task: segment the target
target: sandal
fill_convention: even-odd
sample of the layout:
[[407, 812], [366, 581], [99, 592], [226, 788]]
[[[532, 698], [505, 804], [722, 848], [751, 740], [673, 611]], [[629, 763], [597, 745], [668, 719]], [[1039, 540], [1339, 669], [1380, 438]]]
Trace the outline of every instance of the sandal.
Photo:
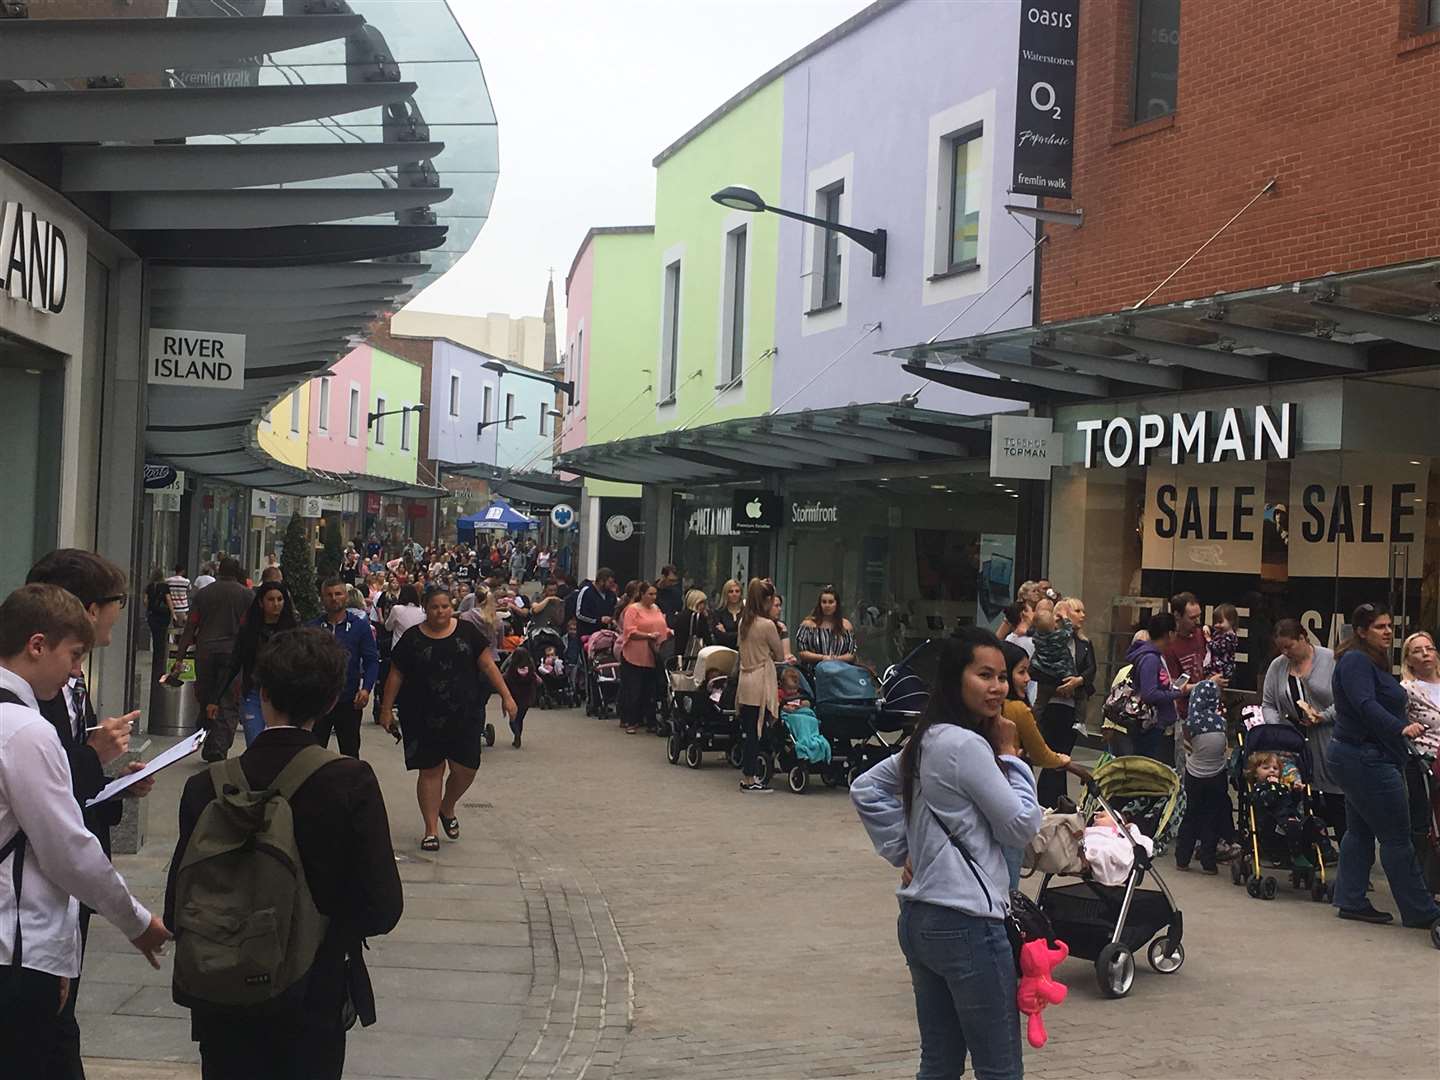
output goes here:
[[440, 846], [437, 835], [429, 834], [422, 838], [420, 845], [421, 851], [434, 852], [438, 852]]
[[448, 818], [443, 815], [439, 815], [439, 820], [447, 837], [453, 840], [458, 840], [460, 833], [460, 827], [457, 818], [452, 817]]

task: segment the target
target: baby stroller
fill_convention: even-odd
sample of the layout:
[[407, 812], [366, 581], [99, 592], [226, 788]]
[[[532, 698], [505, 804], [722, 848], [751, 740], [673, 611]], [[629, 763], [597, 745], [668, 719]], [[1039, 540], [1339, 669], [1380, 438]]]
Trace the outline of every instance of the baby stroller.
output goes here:
[[603, 719], [609, 718], [618, 708], [619, 686], [621, 666], [618, 655], [619, 645], [618, 635], [612, 630], [602, 629], [589, 636], [585, 648], [587, 663], [587, 683], [586, 710], [587, 714]]
[[1411, 743], [1405, 776], [1410, 795], [1413, 846], [1427, 887], [1440, 894], [1440, 759], [1433, 759], [1422, 753]]
[[690, 671], [672, 670], [668, 674], [672, 705], [671, 729], [666, 741], [668, 762], [675, 765], [683, 758], [689, 768], [700, 768], [704, 753], [715, 751], [726, 753], [738, 768], [742, 742], [735, 703], [738, 686], [738, 653], [734, 649], [717, 645], [701, 648]]
[[[1069, 944], [1071, 955], [1093, 961], [1099, 990], [1108, 998], [1124, 998], [1132, 989], [1136, 968], [1134, 954], [1144, 948], [1149, 965], [1159, 974], [1175, 974], [1184, 963], [1183, 916], [1155, 865], [1153, 856], [1132, 839], [1133, 863], [1124, 885], [1105, 885], [1082, 875], [1076, 883], [1052, 887], [1055, 874], [1045, 873], [1036, 902], [1053, 925], [1055, 936]], [[1090, 777], [1074, 769], [1086, 784], [1086, 821], [1096, 808], [1105, 811], [1125, 835], [1132, 823], [1147, 836], [1157, 836], [1168, 824], [1181, 785], [1177, 774], [1162, 763], [1146, 758], [1120, 757], [1098, 766]], [[1140, 888], [1148, 873], [1159, 889]]]
[[[885, 670], [879, 689], [880, 712], [899, 720], [901, 726], [913, 727], [925, 710], [930, 697], [929, 682], [916, 670], [921, 663], [929, 658], [933, 640], [926, 640], [903, 659]], [[897, 730], [888, 726], [885, 730]]]
[[[1232, 782], [1238, 793], [1241, 840], [1249, 855], [1231, 863], [1232, 884], [1245, 885], [1249, 896], [1272, 901], [1279, 891], [1276, 877], [1262, 873], [1266, 866], [1288, 871], [1292, 888], [1309, 891], [1315, 902], [1327, 902], [1333, 898], [1333, 884], [1326, 880], [1325, 857], [1333, 852], [1325, 823], [1314, 811], [1312, 791], [1310, 785], [1312, 768], [1305, 735], [1290, 723], [1261, 723], [1239, 733], [1239, 745], [1232, 759]], [[1289, 841], [1266, 826], [1264, 811], [1257, 808], [1255, 796], [1245, 772], [1252, 754], [1274, 753], [1295, 766], [1304, 784], [1303, 793], [1297, 793], [1301, 815], [1300, 842], [1309, 848], [1308, 865], [1297, 866]]]
[[560, 671], [548, 673], [538, 667], [545, 654], [546, 647], [554, 647], [558, 659], [563, 657], [566, 643], [559, 631], [549, 626], [532, 626], [526, 638], [526, 647], [536, 662], [542, 685], [536, 704], [539, 708], [575, 707], [568, 670], [564, 668], [562, 659]]
[[[828, 760], [813, 760], [803, 756], [789, 725], [785, 720], [785, 710], [782, 705], [780, 721], [771, 726], [762, 749], [760, 769], [768, 776], [770, 771], [769, 756], [773, 751], [778, 770], [786, 774], [790, 791], [801, 795], [807, 790], [810, 776], [818, 774], [827, 787], [839, 787], [846, 783], [850, 742], [828, 734], [823, 720], [819, 722], [820, 734], [829, 748]], [[810, 702], [817, 721], [819, 717], [814, 689], [802, 670], [797, 668], [781, 668], [781, 672], [793, 670], [798, 674], [800, 698]], [[832, 729], [841, 721], [832, 721]]]

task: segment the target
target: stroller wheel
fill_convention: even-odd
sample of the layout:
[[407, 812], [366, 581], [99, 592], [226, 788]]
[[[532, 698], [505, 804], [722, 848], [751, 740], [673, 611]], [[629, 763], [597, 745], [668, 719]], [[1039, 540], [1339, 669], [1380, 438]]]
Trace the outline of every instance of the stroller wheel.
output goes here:
[[820, 775], [825, 786], [833, 788], [843, 786], [844, 782], [844, 778], [842, 773], [837, 766], [823, 766]]
[[1147, 951], [1147, 959], [1152, 969], [1161, 974], [1172, 974], [1178, 971], [1183, 964], [1185, 956], [1183, 944], [1175, 942], [1172, 947], [1169, 937], [1164, 937], [1151, 942]]
[[1326, 902], [1328, 898], [1328, 891], [1326, 883], [1316, 878], [1311, 885], [1310, 890], [1312, 900], [1321, 903]]
[[1276, 896], [1278, 892], [1278, 884], [1276, 880], [1273, 876], [1268, 876], [1263, 879], [1261, 886], [1261, 895], [1264, 900], [1273, 900]]
[[1260, 879], [1251, 877], [1246, 884], [1246, 890], [1248, 895], [1253, 898], [1260, 898], [1261, 894], [1261, 886]]
[[756, 761], [756, 780], [761, 784], [766, 784], [770, 781], [773, 771], [773, 766], [769, 755], [765, 753], [757, 754]]
[[740, 769], [743, 759], [743, 748], [738, 742], [730, 747], [727, 756], [728, 761], [732, 768]]
[[687, 766], [692, 769], [697, 769], [701, 766], [702, 760], [702, 749], [701, 744], [697, 741], [693, 741], [686, 746], [685, 751], [685, 762]]
[[1120, 998], [1126, 996], [1132, 987], [1135, 974], [1135, 963], [1133, 953], [1122, 944], [1112, 942], [1103, 947], [1095, 962], [1097, 981], [1100, 991], [1108, 998]]
[[788, 775], [789, 786], [791, 791], [796, 794], [803, 794], [807, 788], [808, 780], [808, 771], [805, 765], [797, 764], [790, 769]]
[[484, 741], [486, 746], [494, 746], [496, 737], [496, 733], [494, 725], [490, 723], [486, 723], [484, 730]]
[[1432, 944], [1436, 949], [1440, 949], [1440, 922], [1431, 926], [1430, 935]]
[[666, 753], [668, 762], [673, 765], [679, 762], [682, 752], [682, 744], [679, 735], [672, 733], [667, 740], [667, 749]]

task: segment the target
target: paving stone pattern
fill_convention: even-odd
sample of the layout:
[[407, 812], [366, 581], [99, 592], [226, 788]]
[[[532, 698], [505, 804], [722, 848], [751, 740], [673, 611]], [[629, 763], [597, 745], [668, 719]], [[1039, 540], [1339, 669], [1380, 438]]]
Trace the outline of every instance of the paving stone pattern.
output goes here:
[[[406, 918], [369, 953], [381, 1022], [350, 1036], [347, 1077], [635, 1080], [915, 1076], [917, 1062], [913, 999], [895, 939], [894, 874], [874, 856], [843, 792], [817, 788], [802, 796], [741, 794], [735, 773], [715, 755], [697, 771], [666, 764], [662, 741], [568, 712], [531, 712], [525, 748], [488, 750], [479, 780], [462, 807], [463, 838], [431, 856], [420, 852], [412, 783], [389, 740], [368, 732], [364, 750], [383, 781], [406, 890]], [[1058, 970], [1070, 1000], [1047, 1013], [1051, 1045], [1026, 1052], [1027, 1076], [1041, 1080], [1158, 1077], [1433, 1077], [1440, 1063], [1440, 959], [1418, 931], [1337, 923], [1329, 909], [1285, 891], [1273, 902], [1250, 900], [1227, 879], [1169, 872], [1167, 878], [1186, 914], [1187, 963], [1173, 976], [1154, 975], [1142, 961], [1131, 998], [1113, 1003], [1099, 996], [1090, 964], [1072, 959]], [[151, 972], [111, 927], [97, 923], [80, 999], [91, 1080], [198, 1078], [187, 1019], [168, 999], [169, 972]], [[151, 796], [152, 843], [118, 862], [146, 899], [158, 899], [172, 840], [180, 767]], [[1378, 873], [1376, 903], [1393, 910]]]

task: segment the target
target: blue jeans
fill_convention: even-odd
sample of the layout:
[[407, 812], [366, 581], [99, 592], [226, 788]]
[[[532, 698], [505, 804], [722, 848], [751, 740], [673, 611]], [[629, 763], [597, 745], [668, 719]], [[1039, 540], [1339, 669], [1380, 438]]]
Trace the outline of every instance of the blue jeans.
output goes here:
[[1440, 918], [1440, 908], [1425, 886], [1412, 846], [1407, 785], [1399, 767], [1376, 745], [1357, 746], [1333, 739], [1326, 755], [1332, 775], [1345, 792], [1346, 830], [1341, 843], [1334, 904], [1343, 911], [1367, 908], [1366, 888], [1378, 840], [1381, 861], [1403, 923], [1431, 923]]
[[1019, 848], [1003, 847], [1002, 851], [1009, 871], [1009, 889], [1013, 891], [1019, 887], [1020, 875], [1023, 865], [1024, 849]]
[[967, 1054], [972, 1058], [976, 1080], [1019, 1080], [1023, 1074], [1019, 1016], [1016, 1000], [1017, 984], [1013, 956], [1002, 921], [922, 902], [902, 901], [898, 924], [899, 943], [911, 971], [921, 1045], [921, 1064], [916, 1080], [956, 1080], [964, 1073]]
[[252, 745], [264, 728], [259, 691], [255, 690], [241, 700], [241, 714], [243, 731], [247, 748]]

